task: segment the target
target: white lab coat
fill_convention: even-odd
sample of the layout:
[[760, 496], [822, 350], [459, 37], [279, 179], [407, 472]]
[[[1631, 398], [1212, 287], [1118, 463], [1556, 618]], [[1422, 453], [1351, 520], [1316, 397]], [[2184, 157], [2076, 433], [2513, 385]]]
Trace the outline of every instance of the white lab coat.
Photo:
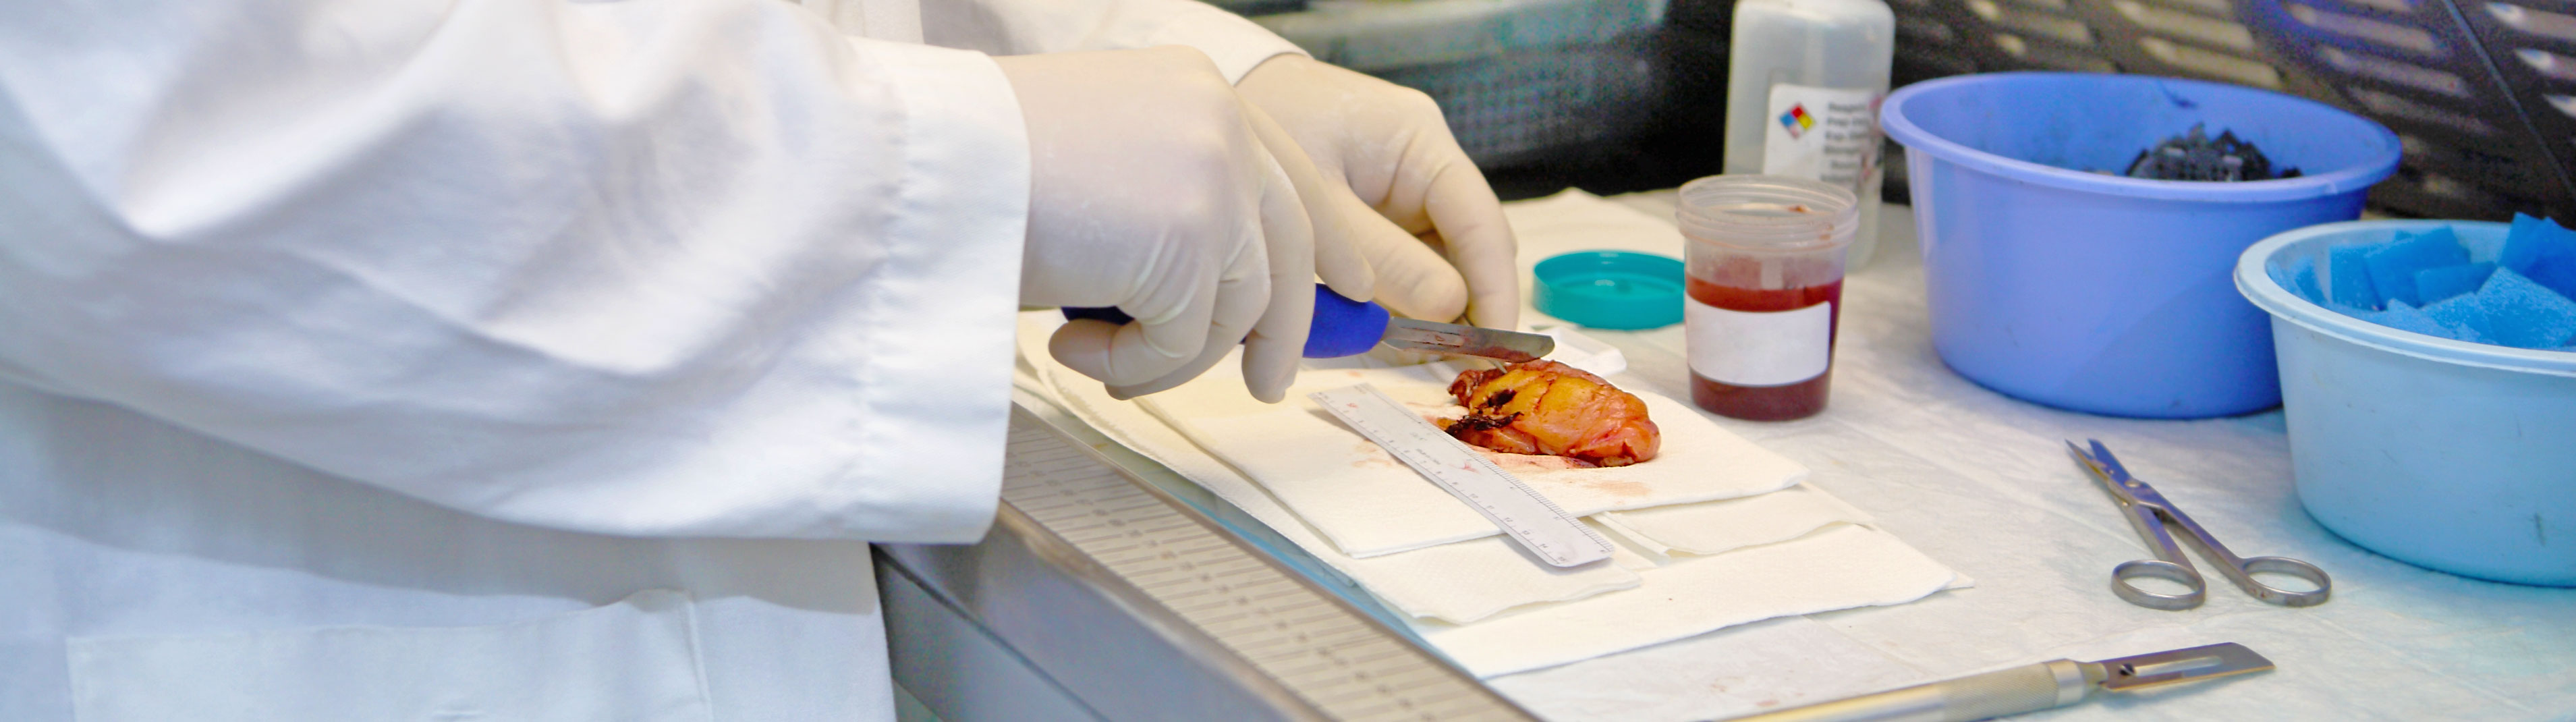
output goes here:
[[0, 2], [0, 721], [456, 719], [785, 720], [889, 718], [891, 693], [866, 541], [975, 540], [993, 514], [1006, 409], [1012, 311], [1029, 182], [1025, 134], [1008, 85], [984, 54], [1194, 44], [1234, 78], [1289, 45], [1219, 10], [1178, 0], [869, 0], [793, 5], [765, 0], [191, 0]]

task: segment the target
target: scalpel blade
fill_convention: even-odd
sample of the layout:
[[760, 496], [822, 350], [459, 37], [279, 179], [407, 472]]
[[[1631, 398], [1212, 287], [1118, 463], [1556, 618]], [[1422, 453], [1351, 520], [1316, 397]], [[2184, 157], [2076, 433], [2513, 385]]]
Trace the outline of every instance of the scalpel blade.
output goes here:
[[2104, 690], [2119, 691], [2273, 669], [2274, 664], [2240, 643], [2222, 643], [2090, 662], [2099, 665], [2106, 671], [2101, 686]]
[[1548, 336], [1404, 318], [1393, 318], [1389, 322], [1382, 339], [1385, 344], [1399, 348], [1476, 356], [1517, 363], [1536, 360], [1553, 350], [1555, 340]]

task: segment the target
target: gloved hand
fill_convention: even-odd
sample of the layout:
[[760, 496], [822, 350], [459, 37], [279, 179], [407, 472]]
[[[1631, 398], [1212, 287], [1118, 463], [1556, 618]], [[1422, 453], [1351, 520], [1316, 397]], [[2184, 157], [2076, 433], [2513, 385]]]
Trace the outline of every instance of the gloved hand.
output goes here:
[[1122, 326], [1094, 320], [1069, 321], [1050, 341], [1050, 354], [1076, 371], [1103, 381], [1120, 399], [1162, 390], [1193, 378], [1242, 342], [1246, 382], [1257, 399], [1278, 402], [1295, 372], [1312, 313], [1311, 281], [1320, 274], [1328, 285], [1367, 292], [1368, 267], [1348, 241], [1347, 224], [1322, 207], [1308, 208], [1300, 197], [1325, 197], [1328, 186], [1285, 132], [1239, 99], [1212, 63], [1195, 49], [1169, 48], [996, 57], [1019, 100], [1030, 138], [1033, 178], [1021, 284], [1022, 304], [1119, 308], [1137, 320]]
[[1520, 304], [1514, 238], [1494, 193], [1451, 135], [1436, 104], [1424, 93], [1301, 56], [1281, 55], [1263, 62], [1236, 84], [1239, 94], [1274, 117], [1306, 152], [1334, 190], [1327, 198], [1307, 201], [1343, 206], [1355, 244], [1374, 272], [1375, 301], [1413, 318], [1447, 321], [1466, 311], [1475, 325], [1514, 329]]

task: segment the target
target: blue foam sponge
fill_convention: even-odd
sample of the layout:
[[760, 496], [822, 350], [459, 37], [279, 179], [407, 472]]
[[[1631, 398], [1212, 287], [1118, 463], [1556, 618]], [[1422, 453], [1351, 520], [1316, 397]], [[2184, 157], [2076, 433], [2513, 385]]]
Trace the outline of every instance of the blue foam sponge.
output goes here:
[[2576, 234], [2550, 220], [2517, 214], [2508, 232], [2507, 240], [2499, 255], [2498, 263], [2556, 292], [2563, 297], [2576, 297]]
[[2459, 338], [2458, 334], [2422, 311], [2401, 301], [2391, 301], [2388, 310], [2368, 313], [2358, 316], [2364, 320], [2405, 331], [2445, 338]]
[[2373, 245], [2336, 246], [2329, 250], [2327, 298], [2330, 302], [2363, 309], [2379, 309], [2383, 298], [2372, 282], [2366, 257], [2379, 246]]
[[2275, 266], [2267, 268], [2267, 274], [2280, 286], [2311, 302], [2323, 304], [2327, 301], [2318, 284], [2315, 259], [2308, 256], [2302, 256], [2291, 260], [2286, 267]]
[[2491, 336], [2504, 345], [2532, 349], [2554, 349], [2576, 338], [2576, 302], [2508, 268], [2496, 271], [2474, 296], [2486, 317]]
[[2420, 298], [2419, 306], [2477, 290], [2498, 267], [2493, 263], [2474, 263], [2423, 269], [2416, 272], [2414, 282]]
[[2330, 247], [2322, 264], [2327, 277], [2322, 294], [2317, 287], [2317, 258], [2298, 258], [2270, 272], [2281, 285], [2337, 312], [2399, 330], [2470, 342], [2540, 350], [2576, 349], [2576, 290], [2576, 232], [2544, 219], [2517, 214], [2495, 262], [2469, 263], [2469, 253], [2449, 227], [2401, 234], [2387, 243]]
[[2493, 334], [2483, 305], [2475, 294], [2454, 297], [2423, 307], [2421, 312], [2453, 332], [2448, 335], [2459, 340], [2483, 343], [2492, 343]]
[[2421, 233], [2399, 235], [2396, 241], [2373, 248], [2364, 254], [2363, 261], [2375, 291], [2383, 298], [2392, 302], [2401, 301], [2410, 305], [2421, 305], [2433, 299], [2419, 295], [2416, 270], [2468, 263], [2467, 253], [2448, 226]]

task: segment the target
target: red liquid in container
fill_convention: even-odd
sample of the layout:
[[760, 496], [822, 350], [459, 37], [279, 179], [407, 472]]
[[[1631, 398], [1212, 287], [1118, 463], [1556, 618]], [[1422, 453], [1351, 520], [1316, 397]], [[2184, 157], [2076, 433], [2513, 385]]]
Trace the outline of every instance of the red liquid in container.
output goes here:
[[1733, 418], [1762, 421], [1797, 419], [1818, 413], [1826, 406], [1831, 367], [1832, 339], [1838, 335], [1839, 310], [1843, 281], [1839, 278], [1825, 284], [1783, 289], [1764, 289], [1729, 286], [1694, 277], [1688, 279], [1688, 294], [1693, 300], [1723, 309], [1754, 312], [1795, 310], [1827, 302], [1835, 303], [1829, 326], [1827, 369], [1809, 380], [1774, 386], [1742, 386], [1713, 380], [1692, 371], [1691, 378], [1692, 397], [1697, 406]]

